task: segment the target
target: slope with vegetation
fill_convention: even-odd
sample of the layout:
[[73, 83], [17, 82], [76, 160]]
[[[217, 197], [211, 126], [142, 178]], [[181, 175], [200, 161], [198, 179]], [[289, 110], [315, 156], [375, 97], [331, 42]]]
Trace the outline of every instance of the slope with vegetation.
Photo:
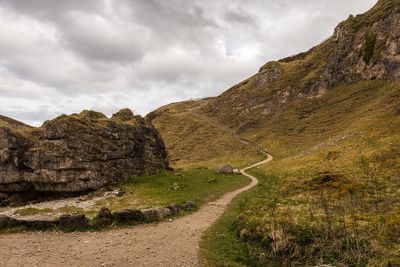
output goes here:
[[167, 105], [149, 114], [146, 118], [150, 120], [162, 135], [168, 151], [169, 160], [173, 167], [180, 168], [190, 168], [203, 166], [214, 167], [227, 162], [233, 163], [238, 167], [246, 166], [253, 162], [263, 159], [263, 155], [245, 142], [239, 142], [232, 133], [216, 120], [208, 119], [201, 114], [200, 110], [202, 106], [208, 103], [209, 99], [197, 101], [188, 101]]
[[[217, 151], [194, 149], [192, 144], [199, 142], [203, 148], [212, 147], [214, 141], [222, 147], [228, 147], [231, 141], [213, 132], [213, 139], [204, 138], [212, 125], [205, 120], [194, 122], [189, 109], [196, 106], [196, 112], [267, 148], [275, 157], [275, 163], [253, 171], [262, 179], [260, 185], [254, 190], [238, 198], [226, 214], [204, 237], [202, 254], [207, 265], [225, 266], [313, 266], [319, 264], [334, 264], [340, 266], [381, 266], [399, 264], [400, 246], [399, 231], [400, 201], [398, 197], [400, 168], [399, 152], [400, 126], [400, 0], [380, 0], [372, 9], [364, 14], [350, 17], [336, 28], [333, 36], [320, 45], [304, 53], [264, 65], [258, 73], [215, 98], [174, 104], [156, 111], [155, 124], [163, 136], [175, 136], [165, 140], [170, 154], [185, 155], [185, 160], [179, 166], [202, 164], [207, 157], [212, 162], [224, 162], [226, 153], [234, 155], [240, 151], [237, 147]], [[190, 130], [190, 135], [175, 138], [181, 131], [180, 127]], [[173, 118], [174, 124], [170, 125], [166, 118]], [[180, 109], [190, 102], [190, 108]], [[240, 163], [244, 157], [235, 159]], [[181, 151], [178, 146], [187, 150]]]

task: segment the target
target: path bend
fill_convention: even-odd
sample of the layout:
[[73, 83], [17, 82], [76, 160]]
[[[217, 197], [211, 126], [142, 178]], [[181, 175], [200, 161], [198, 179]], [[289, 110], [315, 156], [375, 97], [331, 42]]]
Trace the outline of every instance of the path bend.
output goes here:
[[199, 244], [202, 234], [214, 223], [220, 218], [235, 196], [256, 186], [258, 182], [257, 178], [245, 172], [246, 171], [272, 161], [272, 156], [268, 154], [268, 158], [258, 163], [240, 170], [241, 173], [251, 179], [251, 183], [243, 188], [227, 193], [216, 201], [203, 206], [195, 213], [170, 221], [162, 222], [157, 224], [143, 225], [130, 228], [122, 228], [99, 232], [68, 233], [54, 232], [37, 232], [0, 235], [0, 266], [95, 266], [199, 266]]

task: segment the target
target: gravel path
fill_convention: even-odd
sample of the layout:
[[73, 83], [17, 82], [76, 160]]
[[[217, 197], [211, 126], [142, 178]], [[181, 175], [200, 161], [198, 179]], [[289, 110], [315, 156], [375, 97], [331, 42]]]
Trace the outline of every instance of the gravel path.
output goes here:
[[256, 178], [246, 173], [246, 170], [265, 164], [272, 160], [272, 156], [268, 156], [266, 160], [241, 170], [241, 173], [251, 178], [251, 183], [245, 187], [226, 194], [216, 201], [203, 206], [196, 213], [173, 220], [156, 224], [136, 226], [136, 227], [111, 230], [102, 232], [84, 233], [68, 233], [52, 232], [24, 233], [0, 235], [0, 266], [137, 266], [198, 266], [199, 241], [204, 231], [210, 227], [224, 212], [229, 204], [235, 196], [255, 186], [259, 182]]

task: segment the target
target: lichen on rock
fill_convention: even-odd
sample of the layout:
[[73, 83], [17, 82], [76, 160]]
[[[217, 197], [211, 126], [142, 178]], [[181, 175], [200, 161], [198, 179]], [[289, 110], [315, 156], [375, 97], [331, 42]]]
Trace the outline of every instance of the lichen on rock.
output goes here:
[[117, 113], [110, 119], [100, 113], [92, 111], [84, 111], [79, 114], [62, 115], [53, 120], [47, 121], [39, 128], [26, 128], [22, 130], [7, 126], [0, 126], [0, 192], [15, 192], [28, 191], [51, 192], [79, 192], [98, 189], [108, 184], [112, 184], [126, 181], [129, 177], [149, 173], [168, 168], [167, 155], [163, 140], [157, 130], [148, 122], [139, 116], [134, 116], [130, 110], [125, 109]]

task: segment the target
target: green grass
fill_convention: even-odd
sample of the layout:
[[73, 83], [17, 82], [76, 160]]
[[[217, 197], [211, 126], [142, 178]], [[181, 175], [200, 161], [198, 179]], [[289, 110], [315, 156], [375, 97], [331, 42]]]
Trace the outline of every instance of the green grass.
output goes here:
[[84, 209], [78, 207], [70, 206], [65, 206], [55, 210], [58, 212], [59, 212], [63, 214], [73, 215], [88, 214], [92, 213], [94, 212], [89, 212], [84, 210]]
[[42, 215], [50, 213], [54, 211], [55, 210], [48, 208], [44, 209], [30, 208], [32, 207], [28, 208], [19, 209], [13, 213], [16, 215], [25, 216]]
[[234, 164], [238, 167], [245, 166], [263, 157], [255, 149], [239, 142], [229, 133], [225, 132], [211, 123], [195, 115], [193, 110], [199, 111], [201, 107], [207, 100], [199, 101], [187, 101], [173, 104], [163, 107], [148, 115], [154, 125], [161, 134], [166, 145], [171, 165], [175, 168], [183, 168], [187, 169], [202, 166], [206, 166], [213, 168], [219, 165], [229, 163]]
[[203, 239], [201, 246], [204, 261], [210, 266], [314, 266], [320, 264], [343, 264], [347, 266], [384, 266], [400, 263], [400, 177], [400, 130], [393, 131], [393, 125], [399, 125], [398, 117], [385, 113], [384, 120], [380, 117], [373, 121], [376, 126], [363, 135], [356, 135], [332, 144], [325, 144], [314, 151], [302, 156], [293, 156], [277, 160], [261, 168], [249, 171], [261, 180], [261, 185], [238, 199], [224, 216], [209, 231]]
[[263, 175], [259, 176], [257, 173], [259, 180], [259, 185], [255, 188], [236, 197], [230, 205], [222, 217], [211, 228], [207, 230], [202, 239], [200, 245], [200, 253], [203, 266], [250, 266], [254, 263], [252, 258], [247, 249], [248, 245], [240, 240], [240, 231], [238, 231], [237, 226], [238, 220], [241, 213], [249, 212], [248, 207], [252, 205], [253, 202], [262, 202], [265, 196], [272, 197], [273, 190], [275, 185], [279, 180], [273, 175], [267, 176]]
[[248, 178], [240, 175], [228, 174], [215, 174], [214, 170], [200, 168], [198, 169], [192, 169], [173, 172], [161, 172], [157, 174], [135, 177], [118, 187], [123, 189], [127, 193], [122, 197], [114, 197], [101, 201], [96, 205], [114, 210], [126, 208], [159, 206], [168, 205], [174, 203], [181, 203], [187, 201], [195, 201], [198, 206], [216, 199], [226, 192], [242, 187], [248, 183]]
[[374, 55], [375, 48], [377, 39], [377, 37], [376, 33], [370, 31], [365, 34], [365, 40], [362, 49], [362, 57], [365, 63], [368, 64], [369, 64]]

